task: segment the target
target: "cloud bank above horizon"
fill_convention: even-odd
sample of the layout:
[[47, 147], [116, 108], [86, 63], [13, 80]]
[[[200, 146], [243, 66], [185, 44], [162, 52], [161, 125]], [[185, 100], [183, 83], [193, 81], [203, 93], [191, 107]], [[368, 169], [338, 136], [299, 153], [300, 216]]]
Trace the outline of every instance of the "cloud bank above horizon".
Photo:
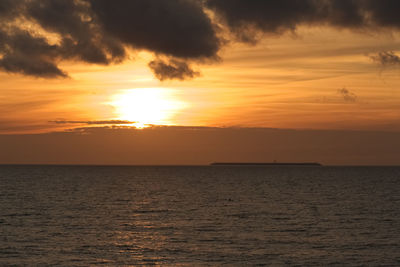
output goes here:
[[[400, 140], [397, 132], [367, 131], [339, 131], [295, 130], [263, 128], [226, 128], [204, 127], [157, 127], [140, 130], [129, 128], [96, 127], [90, 128], [84, 127], [73, 131], [22, 135], [0, 135], [0, 145], [4, 153], [0, 153], [0, 164], [70, 164], [141, 165], [208, 164], [215, 161], [230, 162], [271, 162], [275, 160], [279, 162], [319, 162], [325, 165], [400, 165]], [[30, 153], [26, 152], [26, 147], [30, 147]]]

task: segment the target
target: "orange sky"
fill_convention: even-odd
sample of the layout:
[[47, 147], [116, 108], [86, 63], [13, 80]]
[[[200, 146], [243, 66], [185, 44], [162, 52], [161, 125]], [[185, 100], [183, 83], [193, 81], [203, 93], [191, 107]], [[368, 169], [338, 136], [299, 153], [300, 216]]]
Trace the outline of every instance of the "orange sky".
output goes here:
[[135, 1], [81, 0], [35, 0], [25, 1], [1, 0], [0, 8], [0, 163], [115, 164], [205, 164], [213, 161], [320, 161], [325, 164], [400, 164], [398, 136], [400, 129], [400, 36], [399, 2], [394, 0], [313, 1], [309, 0], [252, 1], [242, 0], [157, 0]]
[[[83, 121], [123, 119], [156, 124], [202, 126], [240, 126], [307, 129], [400, 130], [400, 73], [398, 68], [382, 68], [368, 56], [381, 51], [396, 51], [400, 41], [398, 33], [357, 33], [325, 27], [300, 27], [295, 34], [289, 33], [282, 36], [267, 36], [255, 45], [231, 43], [220, 52], [221, 62], [198, 64], [193, 67], [201, 72], [200, 76], [190, 80], [158, 81], [147, 67], [147, 62], [155, 56], [147, 52], [131, 52], [131, 60], [110, 66], [101, 66], [72, 62], [61, 62], [61, 67], [69, 72], [70, 78], [62, 79], [31, 78], [17, 74], [0, 73], [0, 133], [22, 133], [43, 132], [75, 127], [67, 124], [62, 125], [49, 122], [54, 120]], [[128, 102], [137, 97], [144, 104], [133, 111]], [[338, 90], [347, 89], [351, 97], [346, 99]], [[151, 95], [141, 96], [147, 89]]]

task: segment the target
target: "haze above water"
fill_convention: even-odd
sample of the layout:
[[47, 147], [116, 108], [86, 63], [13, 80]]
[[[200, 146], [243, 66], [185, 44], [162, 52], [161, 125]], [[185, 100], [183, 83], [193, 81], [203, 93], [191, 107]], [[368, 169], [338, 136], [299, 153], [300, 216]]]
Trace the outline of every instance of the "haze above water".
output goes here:
[[212, 266], [225, 264], [230, 265], [288, 265], [323, 266], [328, 264], [353, 266], [400, 265], [400, 167], [267, 167], [257, 166], [149, 167], [54, 166], [0, 166], [0, 265], [53, 265], [84, 266], [96, 264], [115, 265], [154, 265]]

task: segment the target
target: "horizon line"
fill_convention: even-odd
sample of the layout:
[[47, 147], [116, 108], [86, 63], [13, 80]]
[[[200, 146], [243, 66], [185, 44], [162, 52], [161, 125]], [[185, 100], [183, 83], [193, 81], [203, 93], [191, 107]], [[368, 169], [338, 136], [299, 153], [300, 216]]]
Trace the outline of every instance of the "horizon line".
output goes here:
[[57, 166], [64, 167], [62, 166], [91, 167], [192, 167], [190, 166], [197, 167], [243, 167], [400, 167], [400, 165], [386, 164], [379, 164], [375, 165], [367, 164], [348, 164], [350, 165], [342, 164], [332, 164], [310, 165], [249, 165], [212, 165], [212, 163], [204, 164], [87, 164], [85, 163], [81, 164], [59, 163], [0, 163], [0, 167], [7, 166]]

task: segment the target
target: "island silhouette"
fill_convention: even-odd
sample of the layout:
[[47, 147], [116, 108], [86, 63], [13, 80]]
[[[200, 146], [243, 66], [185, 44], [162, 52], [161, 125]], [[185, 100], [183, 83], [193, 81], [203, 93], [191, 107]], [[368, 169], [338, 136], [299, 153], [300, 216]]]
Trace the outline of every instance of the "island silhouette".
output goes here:
[[231, 165], [258, 166], [321, 166], [323, 165], [317, 162], [214, 162], [209, 165], [215, 166], [222, 165]]

